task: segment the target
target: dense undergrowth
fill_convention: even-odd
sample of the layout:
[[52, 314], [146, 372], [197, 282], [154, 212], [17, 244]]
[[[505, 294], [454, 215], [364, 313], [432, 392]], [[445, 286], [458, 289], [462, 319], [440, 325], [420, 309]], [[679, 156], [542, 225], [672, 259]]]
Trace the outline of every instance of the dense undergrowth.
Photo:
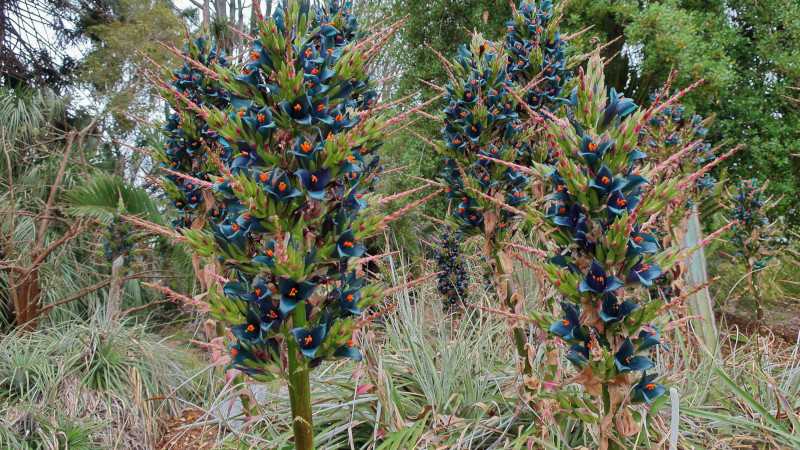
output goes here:
[[15, 333], [4, 336], [0, 346], [0, 448], [59, 448], [82, 449], [99, 448], [155, 448], [164, 428], [164, 419], [175, 415], [184, 402], [194, 398], [195, 385], [186, 383], [190, 366], [184, 355], [166, 343], [165, 339], [142, 326], [132, 326], [128, 323], [114, 323], [107, 327], [101, 326], [96, 322], [69, 321], [48, 327], [34, 334]]
[[[313, 376], [312, 408], [317, 419], [315, 442], [318, 448], [528, 448], [593, 448], [596, 444], [588, 426], [580, 421], [573, 422], [565, 435], [554, 426], [542, 434], [533, 425], [541, 424], [541, 415], [519, 400], [522, 387], [517, 375], [515, 351], [502, 340], [504, 320], [496, 314], [476, 308], [467, 309], [462, 315], [447, 314], [436, 295], [436, 283], [428, 282], [394, 295], [398, 307], [368, 336], [363, 362], [337, 362], [322, 366]], [[671, 350], [660, 349], [653, 358], [673, 390], [656, 423], [664, 438], [654, 442], [641, 441], [639, 448], [669, 448], [667, 437], [676, 432], [678, 449], [736, 448], [742, 444], [762, 448], [794, 448], [800, 444], [796, 397], [800, 380], [797, 343], [788, 343], [773, 336], [743, 335], [734, 326], [729, 332], [724, 319], [719, 325], [719, 342], [715, 350], [702, 345], [691, 329], [682, 324], [664, 334]], [[266, 384], [259, 406], [247, 424], [234, 418], [224, 421], [216, 420], [218, 409], [236, 398], [236, 388], [220, 383], [210, 388], [198, 425], [214, 423], [205, 437], [228, 449], [242, 444], [292, 449], [291, 416], [286, 388], [279, 383]], [[472, 300], [479, 305], [490, 305], [493, 300], [472, 280]], [[399, 263], [385, 272], [402, 279], [411, 263]], [[535, 308], [536, 296], [529, 293], [525, 303]], [[529, 273], [517, 274], [523, 289]]]

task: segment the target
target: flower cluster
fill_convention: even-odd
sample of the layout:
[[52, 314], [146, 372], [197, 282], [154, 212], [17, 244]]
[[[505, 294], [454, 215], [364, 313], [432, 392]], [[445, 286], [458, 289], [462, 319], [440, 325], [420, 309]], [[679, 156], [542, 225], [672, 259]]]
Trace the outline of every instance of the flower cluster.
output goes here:
[[[446, 87], [442, 146], [438, 149], [445, 159], [445, 171], [441, 174], [447, 186], [447, 199], [458, 202], [451, 216], [467, 235], [481, 234], [496, 240], [509, 233], [519, 215], [516, 211], [529, 201], [526, 186], [530, 180], [517, 169], [506, 166], [501, 162], [521, 162], [531, 159], [533, 130], [530, 111], [542, 108], [555, 111], [559, 104], [563, 87], [571, 78], [565, 55], [567, 46], [553, 22], [554, 8], [549, 0], [538, 5], [523, 2], [507, 25], [507, 33], [501, 45], [485, 41], [480, 35], [474, 37], [470, 46], [461, 46], [453, 64], [449, 65], [451, 79]], [[520, 106], [520, 98], [527, 102], [528, 108]]]
[[136, 248], [136, 244], [140, 241], [143, 236], [141, 233], [136, 232], [133, 226], [129, 221], [123, 218], [128, 214], [121, 206], [119, 209], [107, 223], [104, 230], [100, 231], [103, 237], [103, 255], [104, 265], [111, 267], [115, 260], [121, 256], [123, 259], [123, 267], [130, 268], [133, 262], [133, 257], [141, 250]]
[[[711, 144], [705, 140], [712, 118], [705, 119], [701, 116], [696, 114], [687, 118], [685, 112], [685, 107], [680, 103], [667, 103], [668, 98], [664, 89], [657, 89], [649, 97], [652, 103], [653, 112], [648, 121], [648, 125], [640, 140], [642, 147], [646, 149], [652, 163], [664, 163], [660, 178], [674, 177], [676, 173], [692, 173], [708, 164], [713, 163], [717, 157]], [[718, 211], [720, 206], [714, 197], [718, 188], [717, 180], [706, 171], [702, 176], [693, 181], [693, 185], [684, 189], [683, 194], [675, 199], [670, 207], [674, 210], [673, 219], [681, 219], [686, 209], [697, 205], [700, 212], [707, 217]], [[669, 159], [682, 152], [686, 153], [678, 158]], [[679, 91], [675, 90], [673, 95], [678, 95]]]
[[[536, 212], [535, 220], [542, 220], [553, 230], [549, 235], [552, 254], [543, 268], [561, 299], [562, 318], [551, 318], [543, 313], [534, 313], [537, 322], [547, 324], [549, 333], [558, 337], [568, 345], [566, 356], [582, 373], [575, 379], [583, 383], [592, 399], [603, 399], [603, 413], [591, 416], [593, 423], [605, 422], [603, 416], [634, 423], [627, 402], [651, 404], [665, 393], [665, 386], [655, 381], [656, 374], [648, 374], [656, 365], [649, 355], [655, 347], [667, 347], [661, 342], [657, 318], [669, 307], [662, 298], [649, 298], [648, 288], [680, 259], [678, 251], [661, 247], [653, 231], [660, 231], [655, 220], [681, 192], [680, 185], [691, 181], [679, 173], [673, 179], [659, 179], [657, 168], [649, 164], [649, 155], [638, 149], [640, 135], [649, 122], [648, 112], [612, 89], [606, 93], [602, 61], [596, 53], [589, 62], [586, 73], [581, 69], [577, 86], [570, 94], [567, 109], [561, 117], [550, 115], [546, 133], [553, 146], [547, 162], [542, 165], [552, 186], [546, 210]], [[637, 425], [617, 429], [636, 433]], [[632, 377], [640, 372], [638, 384]], [[568, 402], [578, 401], [565, 394]], [[606, 438], [613, 432], [605, 427]]]
[[765, 316], [763, 291], [759, 280], [761, 270], [772, 260], [779, 251], [782, 243], [776, 237], [778, 230], [777, 221], [771, 223], [766, 214], [779, 200], [763, 197], [763, 192], [766, 188], [768, 181], [762, 185], [757, 179], [740, 180], [734, 194], [730, 195], [731, 208], [729, 212], [729, 218], [734, 222], [729, 234], [729, 242], [734, 248], [733, 258], [743, 262], [747, 270], [746, 276], [748, 284], [748, 289], [754, 302], [758, 321], [762, 322]]
[[759, 181], [754, 179], [740, 181], [737, 186], [735, 194], [731, 195], [732, 208], [729, 214], [730, 219], [736, 223], [730, 230], [729, 241], [735, 250], [732, 256], [746, 261], [753, 270], [761, 269], [771, 260], [775, 258], [776, 245], [775, 231], [766, 215], [766, 211], [771, 205], [765, 203], [762, 197], [763, 187]]
[[367, 251], [363, 241], [384, 227], [389, 219], [380, 214], [374, 186], [383, 167], [374, 153], [380, 148], [388, 122], [376, 109], [375, 83], [367, 74], [367, 66], [400, 23], [368, 35], [360, 30], [350, 4], [335, 0], [317, 9], [307, 1], [289, 0], [267, 17], [256, 11], [257, 34], [243, 64], [229, 64], [200, 38], [183, 55], [186, 62], [169, 83], [162, 83], [162, 94], [176, 111], [163, 129], [170, 137], [168, 171], [172, 187], [165, 189], [177, 208], [195, 213], [195, 219], [185, 218], [175, 226], [195, 253], [216, 266], [217, 278], [211, 280], [207, 298], [210, 316], [229, 325], [235, 340], [228, 349], [232, 367], [260, 381], [289, 377], [292, 406], [298, 417], [295, 421], [296, 446], [305, 447], [311, 434], [308, 371], [328, 358], [362, 359], [355, 342], [361, 311], [381, 300], [383, 288], [368, 284], [357, 263]]
[[365, 69], [369, 50], [357, 42], [358, 25], [347, 4], [336, 1], [314, 11], [307, 3], [293, 2], [278, 8], [272, 17], [259, 21], [260, 37], [254, 41], [249, 62], [235, 72], [219, 69], [220, 77], [232, 96], [230, 109], [203, 109], [208, 126], [220, 135], [221, 154], [230, 154], [221, 175], [213, 181], [213, 190], [225, 208], [224, 217], [203, 234], [195, 234], [199, 252], [216, 256], [230, 280], [219, 291], [213, 291], [211, 315], [235, 324], [231, 329], [238, 341], [229, 348], [234, 366], [259, 379], [284, 371], [277, 350], [285, 340], [309, 359], [312, 366], [329, 357], [361, 358], [351, 338], [361, 309], [380, 300], [377, 286], [366, 286], [353, 265], [367, 250], [361, 241], [375, 233], [381, 221], [370, 201], [381, 167], [378, 156], [371, 156], [381, 145], [382, 128], [380, 116], [369, 113], [377, 96]]
[[435, 254], [437, 269], [437, 292], [441, 297], [445, 308], [449, 310], [460, 305], [467, 299], [468, 275], [465, 259], [461, 247], [462, 233], [451, 230], [449, 226], [442, 226], [439, 242]]
[[[152, 154], [154, 158], [168, 173], [164, 178], [163, 189], [180, 216], [171, 223], [177, 231], [190, 227], [197, 222], [201, 226], [207, 215], [210, 220], [221, 220], [224, 216], [225, 204], [216, 205], [212, 194], [205, 187], [213, 181], [213, 176], [219, 171], [217, 167], [218, 161], [227, 161], [231, 154], [220, 151], [215, 130], [211, 129], [197, 112], [197, 108], [203, 107], [226, 108], [230, 103], [230, 92], [216, 80], [197, 67], [185, 60], [177, 69], [166, 75], [170, 78], [167, 84], [170, 95], [181, 96], [184, 100], [171, 102], [173, 110], [160, 130], [167, 138], [163, 148], [157, 148]], [[226, 53], [219, 51], [216, 45], [204, 36], [197, 35], [187, 43], [181, 55], [206, 70], [210, 67], [227, 67], [229, 63]], [[206, 183], [202, 186], [196, 179]]]

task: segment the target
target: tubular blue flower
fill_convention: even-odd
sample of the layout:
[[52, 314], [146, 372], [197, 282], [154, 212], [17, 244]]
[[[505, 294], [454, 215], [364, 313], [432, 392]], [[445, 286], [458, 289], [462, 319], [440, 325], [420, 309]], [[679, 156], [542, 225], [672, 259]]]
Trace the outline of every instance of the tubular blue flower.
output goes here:
[[598, 294], [613, 291], [622, 287], [624, 283], [620, 279], [615, 276], [607, 276], [604, 266], [595, 260], [593, 259], [585, 279], [581, 281], [579, 288], [581, 293], [588, 292], [592, 292]]
[[597, 174], [594, 179], [589, 181], [589, 186], [602, 195], [604, 195], [612, 191], [623, 188], [628, 182], [626, 179], [622, 178], [613, 179], [613, 174], [610, 169], [603, 163], [601, 167], [597, 172]]
[[508, 192], [508, 196], [506, 202], [509, 206], [516, 207], [529, 200], [529, 198], [522, 189], [513, 188]]
[[633, 388], [632, 403], [643, 403], [652, 404], [654, 400], [662, 396], [666, 393], [666, 387], [659, 383], [652, 381], [657, 378], [658, 374], [647, 375], [647, 373], [643, 372], [641, 379]]
[[298, 303], [309, 298], [314, 291], [317, 285], [306, 281], [298, 282], [287, 276], [281, 276], [278, 282], [278, 290], [281, 295], [280, 304], [280, 310], [283, 315], [286, 315], [295, 309]]
[[638, 282], [646, 287], [651, 287], [653, 280], [654, 280], [661, 276], [661, 267], [654, 263], [644, 263], [640, 260], [631, 270], [626, 278], [626, 283], [631, 283]]
[[309, 168], [316, 158], [316, 156], [322, 148], [321, 143], [314, 143], [304, 136], [299, 136], [296, 140], [292, 150], [287, 153], [294, 155], [297, 160], [299, 165], [304, 168]]
[[261, 135], [262, 139], [266, 139], [270, 135], [272, 131], [276, 126], [272, 118], [272, 112], [268, 107], [264, 107], [256, 113], [254, 124], [254, 127], [259, 134]]
[[600, 115], [600, 124], [599, 129], [604, 130], [614, 123], [618, 122], [621, 118], [634, 111], [637, 107], [631, 99], [626, 98], [622, 95], [617, 94], [616, 90], [612, 87], [610, 91], [609, 100], [607, 105]]
[[660, 341], [660, 331], [658, 327], [659, 326], [651, 325], [646, 327], [639, 333], [637, 343], [638, 341], [638, 351], [642, 351], [658, 345], [662, 346], [666, 350], [670, 349], [668, 345]]
[[586, 221], [586, 217], [583, 213], [582, 206], [576, 202], [570, 209], [570, 216], [557, 215], [554, 219], [554, 223], [557, 225], [566, 226], [575, 234], [575, 238], [573, 240], [581, 244], [586, 244], [586, 234], [588, 230], [588, 225]]
[[600, 317], [606, 325], [609, 325], [621, 321], [640, 307], [636, 304], [629, 301], [624, 301], [620, 303], [618, 299], [614, 294], [608, 292], [604, 294], [602, 301], [602, 305], [599, 312]]
[[271, 292], [268, 286], [264, 281], [259, 280], [254, 283], [250, 292], [242, 292], [240, 295], [241, 298], [253, 304], [259, 304], [271, 301]]
[[244, 251], [246, 247], [247, 232], [237, 224], [233, 223], [232, 225], [220, 225], [219, 229], [221, 232], [221, 236], [215, 234], [215, 237], [223, 238], [229, 243], [233, 244], [240, 250]]
[[675, 132], [674, 132], [670, 134], [665, 138], [665, 145], [669, 147], [679, 143], [683, 140], [679, 138], [677, 133]]
[[263, 301], [258, 302], [259, 311], [260, 313], [261, 327], [263, 332], [267, 332], [271, 329], [276, 332], [283, 320], [284, 316], [281, 312], [279, 307], [276, 307], [269, 297]]
[[258, 234], [266, 232], [267, 230], [261, 223], [260, 219], [259, 219], [252, 214], [248, 212], [244, 212], [238, 215], [235, 219], [235, 223], [248, 234]]
[[646, 231], [641, 231], [641, 228], [637, 223], [633, 229], [629, 239], [628, 249], [627, 251], [628, 255], [648, 253], [651, 254], [657, 253], [659, 248], [658, 240], [650, 233]]
[[468, 123], [463, 127], [464, 132], [469, 139], [473, 142], [479, 142], [481, 135], [483, 131], [483, 124], [480, 122], [475, 122], [473, 123]]
[[323, 201], [326, 187], [330, 179], [330, 168], [322, 168], [313, 173], [305, 169], [301, 169], [297, 171], [297, 174], [300, 179], [302, 184], [308, 192], [309, 197], [317, 201]]
[[295, 122], [302, 125], [310, 126], [312, 122], [311, 111], [311, 102], [310, 97], [304, 93], [299, 96], [291, 103], [282, 100], [278, 105], [282, 112], [285, 114]]
[[595, 169], [598, 163], [602, 158], [604, 153], [614, 144], [613, 140], [602, 141], [598, 145], [589, 135], [584, 134], [581, 141], [581, 145], [579, 155], [583, 158], [590, 168]]
[[622, 343], [615, 355], [615, 363], [618, 373], [626, 373], [632, 371], [647, 371], [655, 365], [648, 357], [639, 355], [634, 357], [634, 346], [630, 339], [626, 338]]
[[549, 327], [548, 331], [557, 335], [566, 341], [581, 341], [585, 337], [580, 325], [579, 320], [580, 311], [575, 305], [569, 302], [563, 301], [562, 300], [561, 305], [564, 315], [562, 319], [554, 323]]
[[633, 210], [639, 203], [640, 199], [636, 192], [625, 195], [619, 189], [612, 192], [607, 201], [607, 209], [610, 217], [622, 215], [624, 212]]
[[352, 339], [348, 343], [336, 349], [334, 353], [334, 357], [344, 357], [349, 358], [357, 362], [362, 361], [362, 356], [360, 352], [355, 348]]
[[309, 330], [301, 327], [293, 328], [291, 331], [292, 336], [297, 342], [304, 356], [308, 358], [314, 358], [326, 334], [326, 325], [319, 325]]
[[486, 171], [482, 174], [479, 174], [473, 171], [470, 175], [475, 179], [476, 179], [482, 188], [484, 192], [488, 191], [491, 187], [496, 185], [499, 183], [492, 179], [488, 171]]
[[255, 312], [253, 308], [249, 308], [246, 318], [246, 323], [234, 325], [230, 327], [231, 332], [238, 340], [245, 340], [257, 344], [262, 341], [262, 332], [261, 323], [259, 318], [259, 314]]
[[336, 243], [336, 249], [340, 258], [357, 258], [362, 256], [366, 252], [366, 248], [362, 245], [355, 242], [355, 236], [352, 229], [348, 229], [340, 235]]
[[269, 267], [274, 267], [274, 259], [276, 248], [277, 242], [271, 237], [264, 249], [263, 253], [255, 256], [251, 261], [252, 263], [263, 264]]
[[460, 206], [458, 210], [454, 213], [453, 216], [462, 220], [461, 226], [469, 228], [476, 228], [480, 227], [484, 219], [482, 214], [475, 210], [471, 208], [466, 208]]
[[326, 123], [327, 127], [326, 130], [330, 133], [334, 133], [344, 129], [350, 129], [356, 125], [359, 121], [359, 117], [351, 118], [349, 113], [345, 112], [340, 104], [337, 108], [330, 111], [329, 115], [332, 119], [329, 124]]
[[360, 315], [362, 311], [358, 308], [357, 304], [360, 298], [360, 289], [353, 289], [344, 292], [341, 294], [340, 303], [340, 308], [344, 311], [346, 311], [354, 315]]
[[588, 362], [592, 347], [600, 342], [600, 337], [596, 329], [590, 328], [583, 338], [583, 344], [574, 344], [570, 347], [565, 356], [571, 362], [580, 370]]
[[583, 345], [577, 344], [573, 344], [567, 352], [565, 356], [567, 360], [572, 362], [580, 371], [586, 363], [588, 363], [589, 354], [589, 350]]
[[263, 189], [270, 194], [280, 202], [282, 203], [292, 199], [293, 198], [302, 196], [302, 192], [294, 188], [289, 178], [285, 172], [281, 170], [275, 170], [269, 180]]

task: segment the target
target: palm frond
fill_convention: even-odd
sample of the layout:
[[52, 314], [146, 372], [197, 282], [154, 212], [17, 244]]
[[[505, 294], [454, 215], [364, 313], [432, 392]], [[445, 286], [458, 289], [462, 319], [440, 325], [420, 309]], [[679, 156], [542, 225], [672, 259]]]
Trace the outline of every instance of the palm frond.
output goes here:
[[93, 175], [88, 182], [77, 186], [64, 194], [63, 198], [66, 204], [68, 215], [88, 217], [100, 220], [106, 220], [112, 217], [121, 199], [124, 206], [128, 213], [132, 215], [144, 215], [149, 221], [159, 224], [164, 224], [164, 219], [157, 203], [145, 190], [136, 187], [127, 182], [121, 177], [104, 173]]

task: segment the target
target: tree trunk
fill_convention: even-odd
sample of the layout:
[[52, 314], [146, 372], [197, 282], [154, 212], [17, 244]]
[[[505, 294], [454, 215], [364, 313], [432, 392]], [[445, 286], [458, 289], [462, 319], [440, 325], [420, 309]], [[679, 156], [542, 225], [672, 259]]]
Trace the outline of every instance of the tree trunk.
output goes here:
[[19, 308], [16, 312], [16, 318], [15, 325], [22, 328], [26, 333], [34, 330], [36, 325], [34, 321], [38, 315], [39, 279], [39, 271], [37, 267], [25, 273], [18, 287], [18, 295]]

